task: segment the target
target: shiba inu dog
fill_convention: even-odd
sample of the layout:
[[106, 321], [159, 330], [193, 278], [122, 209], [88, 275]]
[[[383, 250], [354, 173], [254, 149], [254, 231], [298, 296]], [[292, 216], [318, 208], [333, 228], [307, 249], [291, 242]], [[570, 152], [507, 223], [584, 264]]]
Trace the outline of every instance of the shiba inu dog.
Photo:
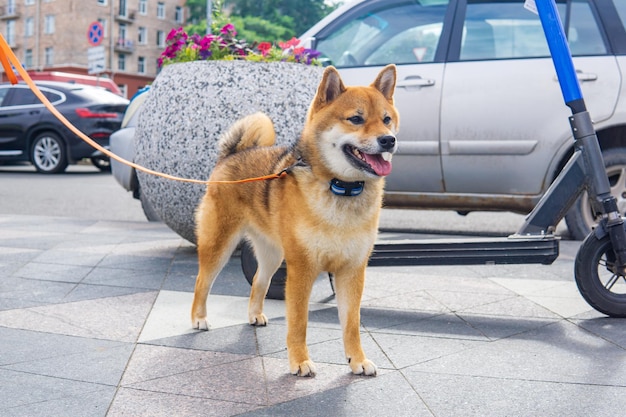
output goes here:
[[220, 157], [210, 177], [210, 181], [229, 181], [250, 178], [283, 171], [288, 174], [279, 179], [239, 184], [210, 183], [196, 212], [199, 267], [191, 314], [193, 327], [207, 330], [206, 301], [213, 282], [242, 238], [249, 238], [259, 264], [250, 293], [248, 315], [250, 324], [263, 327], [269, 322], [263, 311], [264, 299], [274, 273], [285, 259], [287, 271], [286, 291], [287, 343], [290, 373], [300, 376], [315, 376], [315, 365], [310, 359], [306, 342], [309, 297], [313, 283], [321, 272], [331, 272], [335, 275], [336, 298], [346, 357], [353, 374], [375, 375], [378, 369], [363, 353], [360, 338], [360, 307], [367, 263], [377, 236], [378, 221], [382, 202], [384, 179], [391, 171], [391, 156], [397, 149], [396, 134], [399, 127], [399, 117], [393, 103], [396, 75], [396, 67], [391, 64], [382, 70], [370, 86], [346, 87], [335, 67], [326, 68], [309, 110], [301, 138], [291, 147], [273, 146], [275, 135], [272, 121], [260, 112], [237, 121], [219, 140]]

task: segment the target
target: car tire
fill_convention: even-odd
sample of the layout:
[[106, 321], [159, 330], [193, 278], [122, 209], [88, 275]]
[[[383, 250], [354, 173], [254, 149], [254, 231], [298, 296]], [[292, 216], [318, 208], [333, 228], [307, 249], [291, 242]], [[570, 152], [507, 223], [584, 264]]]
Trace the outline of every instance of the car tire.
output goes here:
[[[611, 188], [611, 193], [617, 200], [618, 209], [623, 216], [626, 211], [626, 148], [614, 148], [603, 151], [603, 157], [607, 174]], [[576, 240], [584, 240], [595, 226], [599, 220], [592, 211], [587, 192], [584, 192], [576, 201], [565, 216], [565, 220], [571, 237]]]
[[49, 174], [64, 172], [68, 165], [67, 151], [64, 141], [56, 134], [52, 132], [44, 132], [37, 135], [34, 140], [31, 149], [31, 161], [38, 172]]
[[96, 157], [91, 157], [90, 159], [93, 165], [103, 172], [111, 172], [111, 165], [110, 160], [108, 157], [104, 156], [94, 156]]

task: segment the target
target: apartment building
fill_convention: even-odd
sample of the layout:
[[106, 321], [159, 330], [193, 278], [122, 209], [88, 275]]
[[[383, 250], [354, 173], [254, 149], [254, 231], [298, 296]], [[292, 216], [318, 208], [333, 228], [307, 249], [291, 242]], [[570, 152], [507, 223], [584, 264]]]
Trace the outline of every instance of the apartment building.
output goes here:
[[[151, 82], [158, 73], [157, 60], [165, 45], [166, 36], [171, 29], [185, 24], [185, 0], [0, 0], [0, 31], [24, 66], [29, 71], [59, 71], [86, 75], [95, 68], [98, 76], [111, 78], [128, 97], [132, 96], [138, 89]], [[94, 52], [94, 46], [99, 46], [98, 56], [105, 59], [102, 66], [93, 67], [93, 57], [89, 68], [88, 51]], [[93, 30], [93, 26], [102, 28], [102, 32]]]

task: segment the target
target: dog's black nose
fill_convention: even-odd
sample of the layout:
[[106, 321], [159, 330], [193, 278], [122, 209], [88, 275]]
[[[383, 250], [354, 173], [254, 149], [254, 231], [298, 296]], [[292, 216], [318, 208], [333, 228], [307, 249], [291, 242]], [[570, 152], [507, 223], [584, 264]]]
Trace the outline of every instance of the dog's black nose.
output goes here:
[[395, 146], [396, 140], [395, 136], [387, 135], [385, 136], [379, 137], [377, 140], [379, 144], [384, 150], [389, 150], [391, 149]]

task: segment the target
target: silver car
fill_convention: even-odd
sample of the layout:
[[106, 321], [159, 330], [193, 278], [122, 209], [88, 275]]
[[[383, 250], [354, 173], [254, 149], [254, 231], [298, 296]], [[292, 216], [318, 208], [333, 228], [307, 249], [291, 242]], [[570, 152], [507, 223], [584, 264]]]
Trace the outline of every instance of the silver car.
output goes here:
[[[401, 117], [398, 154], [394, 158], [394, 169], [387, 182], [385, 204], [392, 207], [451, 209], [463, 214], [470, 211], [499, 210], [526, 213], [531, 210], [564, 165], [573, 150], [574, 142], [568, 122], [569, 110], [564, 104], [539, 18], [524, 7], [524, 1], [452, 0], [363, 0], [352, 2], [338, 9], [301, 36], [301, 41], [322, 53], [322, 59], [340, 69], [343, 79], [354, 84], [369, 83], [382, 66], [389, 63], [397, 64], [399, 78], [395, 98]], [[595, 124], [613, 189], [622, 213], [626, 210], [626, 86], [622, 81], [626, 65], [626, 0], [556, 0], [563, 21], [586, 103]], [[565, 216], [572, 238], [583, 239], [596, 220], [584, 195]]]

